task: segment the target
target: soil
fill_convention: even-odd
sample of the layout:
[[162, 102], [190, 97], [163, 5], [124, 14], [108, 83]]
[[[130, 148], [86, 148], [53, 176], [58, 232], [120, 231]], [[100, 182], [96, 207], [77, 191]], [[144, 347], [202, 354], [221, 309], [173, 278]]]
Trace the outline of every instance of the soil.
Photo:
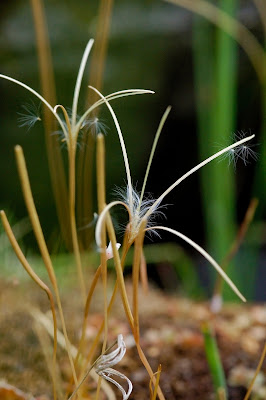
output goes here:
[[[215, 398], [212, 382], [204, 350], [204, 342], [200, 327], [203, 322], [210, 321], [216, 336], [228, 384], [228, 400], [243, 400], [248, 386], [257, 366], [266, 339], [266, 306], [257, 304], [247, 305], [226, 305], [218, 315], [211, 314], [207, 303], [198, 303], [182, 298], [168, 296], [157, 290], [150, 288], [148, 295], [140, 292], [140, 321], [141, 345], [154, 371], [162, 364], [162, 370], [160, 381], [160, 386], [167, 400], [195, 400], [210, 400]], [[33, 283], [29, 282], [21, 284], [15, 280], [2, 280], [0, 287], [0, 379], [26, 393], [28, 397], [15, 392], [13, 388], [6, 389], [3, 383], [0, 383], [0, 400], [17, 400], [34, 398], [52, 400], [52, 386], [43, 350], [49, 352], [48, 337], [43, 333], [43, 343], [41, 347], [36, 330], [36, 326], [29, 312], [30, 308], [34, 306], [49, 315], [47, 298]], [[122, 307], [118, 298], [109, 322], [109, 343], [113, 342], [121, 332], [127, 344], [127, 354], [115, 368], [124, 374], [133, 382], [133, 391], [129, 399], [140, 400], [149, 399], [149, 378], [145, 369], [139, 359], [129, 327], [124, 316]], [[79, 336], [82, 317], [82, 310], [77, 289], [72, 284], [63, 290], [63, 303], [70, 339], [76, 344]], [[102, 299], [96, 292], [88, 322], [87, 341], [91, 340], [102, 320]], [[58, 357], [62, 380], [61, 386], [64, 392], [69, 381], [70, 371], [68, 361], [64, 351], [59, 348]], [[251, 399], [266, 400], [266, 365], [265, 361]], [[95, 399], [96, 382], [89, 379], [86, 384], [87, 399]], [[113, 387], [118, 399], [122, 398], [121, 393]], [[128, 282], [127, 289], [130, 295], [131, 287]]]

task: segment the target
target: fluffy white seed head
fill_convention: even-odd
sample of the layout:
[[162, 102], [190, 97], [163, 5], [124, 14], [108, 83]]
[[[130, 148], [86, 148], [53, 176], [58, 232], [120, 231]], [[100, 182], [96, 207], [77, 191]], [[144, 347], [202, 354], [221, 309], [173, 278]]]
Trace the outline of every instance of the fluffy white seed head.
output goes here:
[[[156, 200], [149, 194], [141, 200], [140, 194], [134, 189], [130, 190], [127, 185], [126, 189], [116, 189], [116, 193], [119, 198], [126, 204], [129, 210], [130, 214], [130, 220], [128, 225], [129, 239], [130, 242], [133, 242], [139, 232], [141, 224], [147, 213], [154, 204]], [[165, 219], [165, 214], [160, 209], [167, 206], [161, 206], [159, 202], [154, 208], [152, 212], [147, 219], [147, 227], [150, 228], [154, 225], [157, 217], [164, 217]], [[159, 234], [151, 229], [149, 233], [158, 235]]]

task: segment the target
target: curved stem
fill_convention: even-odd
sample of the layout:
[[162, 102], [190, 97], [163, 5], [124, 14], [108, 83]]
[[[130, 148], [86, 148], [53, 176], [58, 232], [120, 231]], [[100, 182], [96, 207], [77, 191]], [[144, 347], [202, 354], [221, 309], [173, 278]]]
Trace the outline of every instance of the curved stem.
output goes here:
[[72, 373], [74, 378], [75, 384], [76, 386], [78, 383], [76, 373], [71, 352], [71, 348], [70, 343], [67, 332], [66, 327], [57, 281], [53, 266], [43, 234], [38, 215], [34, 202], [32, 194], [28, 175], [25, 161], [23, 151], [21, 147], [17, 145], [15, 148], [15, 152], [22, 189], [24, 198], [29, 215], [32, 225], [33, 229], [40, 251], [42, 257], [49, 276], [51, 282], [54, 289], [63, 331], [65, 339], [67, 351]]
[[259, 372], [263, 364], [263, 362], [266, 356], [266, 345], [265, 343], [263, 351], [261, 355], [260, 360], [255, 373], [253, 378], [251, 382], [247, 392], [245, 396], [244, 400], [248, 400], [250, 395], [256, 379]]
[[[125, 89], [127, 90], [118, 91], [105, 96], [105, 99], [109, 102], [115, 99], [122, 98], [120, 97], [125, 97], [134, 95], [147, 94], [154, 94], [154, 91], [142, 89]], [[75, 128], [75, 134], [79, 131], [82, 125], [90, 113], [96, 108], [105, 103], [104, 99], [100, 99], [91, 106], [86, 111], [81, 117], [78, 122]]]
[[188, 243], [189, 244], [193, 247], [207, 259], [224, 279], [232, 289], [243, 302], [247, 302], [245, 298], [240, 292], [235, 285], [231, 280], [225, 273], [223, 270], [213, 258], [201, 247], [189, 238], [183, 234], [173, 229], [167, 227], [161, 226], [154, 226], [154, 227], [146, 229], [146, 231], [153, 229], [154, 230], [162, 230], [167, 231], [177, 236]]
[[60, 108], [62, 111], [63, 112], [67, 127], [68, 130], [66, 138], [68, 146], [69, 146], [69, 141], [71, 138], [71, 129], [70, 120], [67, 112], [64, 106], [60, 105], [56, 105], [54, 108], [55, 113], [57, 113], [57, 109]]
[[104, 96], [95, 88], [91, 86], [88, 87], [90, 88], [96, 92], [102, 99], [108, 108], [111, 114], [115, 124], [119, 138], [122, 151], [123, 155], [126, 172], [128, 184], [129, 192], [130, 193], [129, 198], [129, 208], [132, 209], [133, 204], [132, 193], [133, 191], [132, 186], [132, 182], [129, 164], [126, 148], [124, 140], [120, 126], [117, 118], [111, 106]]
[[176, 181], [166, 190], [163, 193], [154, 203], [150, 208], [148, 212], [145, 214], [145, 218], [148, 218], [156, 208], [162, 201], [167, 194], [168, 194], [177, 186], [184, 180], [202, 167], [221, 155], [230, 150], [250, 140], [255, 137], [255, 135], [251, 135], [251, 136], [245, 138], [225, 148], [211, 156], [206, 159], [190, 170], [186, 173], [180, 178]]
[[2, 209], [0, 212], [2, 222], [6, 233], [17, 257], [25, 270], [28, 274], [35, 282], [41, 289], [45, 291], [48, 297], [52, 314], [53, 320], [53, 343], [54, 341], [53, 350], [53, 369], [52, 374], [53, 384], [54, 400], [56, 400], [57, 396], [56, 391], [56, 364], [57, 342], [57, 321], [56, 316], [54, 299], [51, 291], [48, 287], [39, 277], [34, 271], [31, 267], [23, 253], [15, 237], [11, 227], [5, 213]]
[[114, 201], [110, 203], [103, 209], [103, 210], [99, 217], [96, 225], [95, 234], [95, 239], [97, 246], [101, 249], [99, 250], [105, 250], [103, 249], [102, 249], [101, 240], [101, 234], [102, 226], [109, 211], [113, 206], [120, 204], [124, 206], [130, 214], [130, 211], [126, 203], [125, 203], [121, 201]]
[[74, 128], [76, 123], [77, 109], [79, 95], [80, 91], [81, 83], [85, 68], [89, 54], [93, 45], [94, 41], [93, 39], [90, 39], [85, 49], [81, 62], [76, 82], [73, 99], [72, 112], [72, 130], [74, 133]]
[[160, 135], [166, 120], [171, 110], [171, 106], [168, 106], [162, 117], [155, 136], [150, 154], [150, 155], [143, 183], [139, 201], [139, 205], [137, 211], [138, 212], [140, 211], [141, 203], [143, 199], [145, 191], [145, 189], [149, 173], [153, 158], [156, 148]]

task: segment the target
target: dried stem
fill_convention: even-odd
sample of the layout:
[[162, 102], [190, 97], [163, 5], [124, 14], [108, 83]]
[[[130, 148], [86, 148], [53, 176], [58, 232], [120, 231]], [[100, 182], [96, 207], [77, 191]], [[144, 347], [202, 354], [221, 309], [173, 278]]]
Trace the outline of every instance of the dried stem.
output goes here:
[[[67, 189], [66, 180], [60, 146], [55, 136], [50, 134], [55, 130], [56, 124], [51, 114], [44, 108], [44, 119], [45, 135], [50, 175], [55, 199], [56, 207], [62, 235], [68, 248], [71, 248], [71, 242], [69, 216], [67, 198]], [[56, 104], [56, 98], [54, 78], [51, 53], [49, 41], [48, 32], [43, 4], [43, 0], [31, 0], [37, 47], [38, 55], [40, 76], [42, 92], [45, 99], [51, 104]]]
[[[258, 200], [255, 198], [251, 200], [251, 201], [247, 210], [243, 221], [239, 229], [236, 237], [229, 251], [220, 265], [222, 269], [226, 272], [227, 267], [238, 251], [246, 235], [248, 229], [254, 217], [255, 212], [258, 205]], [[213, 294], [213, 296], [221, 296], [224, 282], [220, 274], [217, 278]]]
[[[98, 206], [98, 212], [100, 216], [100, 214], [104, 208], [106, 203], [105, 194], [105, 148], [104, 137], [102, 133], [97, 136], [97, 184]], [[107, 344], [108, 332], [108, 315], [107, 308], [108, 310], [107, 297], [107, 258], [105, 249], [106, 247], [106, 229], [104, 224], [101, 234], [101, 238], [103, 249], [101, 253], [101, 268], [103, 288], [104, 310], [104, 338], [102, 348], [102, 354], [105, 352]], [[100, 392], [102, 378], [99, 377], [97, 388], [96, 400], [98, 399]]]
[[32, 194], [28, 175], [25, 161], [22, 148], [18, 144], [15, 148], [15, 152], [19, 175], [25, 202], [29, 215], [37, 242], [46, 268], [51, 282], [54, 289], [63, 331], [66, 343], [66, 347], [71, 367], [72, 372], [76, 386], [78, 382], [73, 361], [71, 353], [71, 349], [70, 342], [68, 338], [66, 327], [57, 281], [54, 270], [51, 260], [44, 237], [37, 212], [34, 202]]
[[57, 398], [56, 391], [56, 363], [57, 341], [57, 322], [55, 309], [55, 305], [52, 293], [48, 287], [39, 277], [34, 271], [31, 267], [23, 253], [14, 235], [5, 213], [2, 209], [0, 212], [3, 225], [6, 233], [17, 257], [21, 263], [23, 267], [29, 275], [42, 290], [44, 290], [47, 295], [49, 300], [53, 318], [54, 332], [53, 337], [54, 335], [53, 356], [53, 362], [52, 375], [54, 396], [54, 400]]
[[248, 399], [250, 395], [256, 379], [262, 366], [264, 360], [266, 356], [266, 343], [264, 346], [263, 352], [262, 352], [260, 360], [255, 373], [250, 385], [246, 394], [244, 400], [248, 400]]
[[75, 166], [76, 146], [75, 139], [72, 138], [71, 133], [69, 136], [68, 161], [69, 159], [69, 204], [70, 220], [73, 248], [77, 270], [79, 282], [81, 290], [81, 294], [84, 305], [86, 301], [86, 289], [84, 277], [82, 267], [81, 258], [78, 239], [77, 231], [76, 218], [75, 206], [76, 192], [76, 176], [75, 178], [76, 170]]
[[139, 316], [138, 297], [139, 285], [140, 267], [142, 255], [146, 224], [147, 221], [144, 219], [141, 223], [139, 234], [136, 238], [135, 243], [133, 263], [132, 271], [133, 291], [133, 309], [134, 329], [134, 333], [135, 341], [139, 343]]

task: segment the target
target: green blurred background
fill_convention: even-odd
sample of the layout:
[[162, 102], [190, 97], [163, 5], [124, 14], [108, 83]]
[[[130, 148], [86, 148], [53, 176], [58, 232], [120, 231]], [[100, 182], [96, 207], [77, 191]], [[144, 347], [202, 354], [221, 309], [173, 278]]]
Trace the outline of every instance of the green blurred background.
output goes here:
[[[228, 160], [213, 162], [181, 184], [167, 198], [166, 225], [182, 232], [207, 249], [220, 262], [228, 251], [252, 197], [259, 197], [259, 206], [240, 251], [230, 268], [230, 274], [248, 298], [261, 300], [266, 297], [262, 282], [266, 280], [265, 251], [265, 128], [265, 86], [260, 82], [244, 50], [221, 30], [190, 11], [167, 2], [146, 0], [114, 0], [113, 5], [107, 55], [103, 78], [103, 95], [125, 88], [142, 88], [154, 90], [156, 94], [119, 99], [113, 103], [125, 137], [134, 182], [140, 190], [154, 135], [165, 108], [170, 104], [172, 109], [162, 133], [146, 189], [157, 197], [180, 176], [208, 156], [214, 153], [232, 141], [233, 132], [242, 131], [256, 135], [255, 143], [260, 144], [254, 149], [260, 154], [259, 163], [228, 165]], [[59, 234], [57, 218], [49, 176], [43, 126], [40, 122], [30, 130], [18, 126], [18, 114], [31, 98], [38, 106], [38, 101], [25, 90], [9, 82], [1, 80], [0, 139], [0, 204], [17, 222], [26, 216], [14, 158], [14, 146], [19, 143], [24, 150], [37, 208], [51, 252], [57, 251]], [[71, 108], [74, 85], [83, 51], [89, 38], [96, 36], [99, 1], [51, 1], [44, 2], [52, 53], [58, 102]], [[29, 0], [1, 2], [0, 39], [1, 73], [11, 76], [40, 91], [38, 64], [33, 19]], [[106, 109], [102, 107], [100, 117], [107, 126], [106, 144], [107, 152], [107, 200], [115, 199], [114, 188], [125, 185], [125, 172], [119, 142], [112, 120]], [[214, 3], [242, 22], [255, 36], [264, 47], [264, 31], [259, 12], [252, 1], [230, 1], [222, 0]], [[201, 276], [204, 285], [213, 279], [204, 260], [185, 246], [198, 270], [202, 271]], [[33, 236], [30, 232], [23, 238], [26, 249], [37, 250]], [[81, 111], [85, 102], [87, 78], [85, 73], [80, 104]], [[175, 242], [174, 238], [164, 233], [162, 242]], [[77, 223], [82, 230], [90, 221], [85, 219]], [[126, 216], [116, 213], [117, 224]], [[66, 149], [62, 148], [64, 161], [67, 165]], [[97, 212], [95, 196], [93, 210]], [[61, 243], [59, 249], [65, 250]]]

